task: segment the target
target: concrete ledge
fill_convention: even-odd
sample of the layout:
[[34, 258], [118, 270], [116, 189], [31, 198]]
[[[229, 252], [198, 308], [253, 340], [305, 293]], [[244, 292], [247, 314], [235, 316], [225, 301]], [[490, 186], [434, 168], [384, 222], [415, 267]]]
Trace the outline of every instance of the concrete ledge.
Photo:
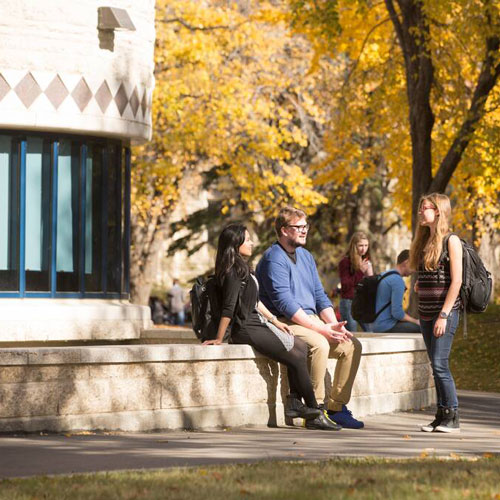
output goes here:
[[124, 300], [86, 299], [34, 299], [30, 298], [18, 299], [13, 299], [0, 300], [0, 318], [1, 342], [33, 342], [46, 341], [135, 339], [139, 338], [142, 330], [150, 328], [152, 323], [149, 307], [137, 305]]
[[[224, 344], [217, 346], [202, 346], [199, 341], [196, 345], [172, 345], [168, 344], [160, 345], [128, 345], [94, 346], [52, 347], [13, 348], [6, 348], [0, 349], [0, 365], [33, 365], [56, 364], [130, 363], [147, 362], [188, 361], [266, 358], [247, 345]], [[363, 346], [363, 356], [381, 354], [425, 351], [425, 345], [421, 335], [416, 335], [411, 338], [395, 335], [390, 338], [385, 337], [375, 338], [359, 338]]]
[[[247, 345], [203, 346], [199, 345], [139, 345], [12, 348], [0, 350], [0, 432], [91, 429], [140, 431], [158, 429], [222, 427], [227, 426], [283, 424], [283, 400], [287, 393], [286, 369], [255, 352]], [[359, 416], [430, 406], [435, 398], [429, 364], [421, 336], [361, 337], [364, 352], [349, 407]], [[337, 361], [330, 359], [325, 384], [330, 385]]]

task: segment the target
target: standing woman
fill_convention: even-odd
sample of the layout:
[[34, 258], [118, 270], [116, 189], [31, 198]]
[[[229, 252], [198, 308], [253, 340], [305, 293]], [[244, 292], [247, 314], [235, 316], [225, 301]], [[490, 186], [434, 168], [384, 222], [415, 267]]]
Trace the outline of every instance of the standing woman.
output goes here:
[[355, 287], [364, 276], [373, 276], [373, 267], [370, 258], [369, 245], [369, 241], [366, 233], [359, 231], [354, 233], [350, 240], [347, 252], [339, 264], [339, 272], [341, 288], [339, 308], [342, 321], [347, 321], [346, 327], [349, 331], [353, 332], [357, 331], [357, 323], [353, 318], [351, 312], [352, 301], [354, 297]]
[[[437, 395], [437, 410], [434, 421], [420, 429], [425, 432], [459, 432], [458, 402], [455, 385], [449, 366], [449, 359], [454, 335], [458, 325], [461, 302], [459, 295], [462, 279], [462, 246], [458, 236], [450, 232], [451, 207], [449, 198], [445, 194], [433, 193], [422, 197], [419, 204], [419, 222], [410, 252], [410, 267], [418, 271], [418, 279], [415, 286], [419, 299], [419, 313], [421, 330], [432, 367]], [[444, 245], [448, 246], [447, 258], [443, 258]]]
[[216, 339], [207, 341], [203, 344], [221, 344], [228, 326], [232, 322], [231, 335], [231, 343], [248, 344], [267, 357], [286, 365], [290, 390], [285, 407], [285, 415], [290, 418], [300, 417], [312, 421], [315, 429], [339, 430], [340, 426], [328, 419], [318, 406], [308, 371], [307, 362], [307, 346], [301, 339], [294, 337], [287, 325], [279, 321], [258, 299], [258, 283], [247, 261], [252, 253], [253, 243], [245, 226], [240, 224], [231, 224], [224, 229], [219, 237], [215, 269], [216, 281], [222, 291], [222, 312]]

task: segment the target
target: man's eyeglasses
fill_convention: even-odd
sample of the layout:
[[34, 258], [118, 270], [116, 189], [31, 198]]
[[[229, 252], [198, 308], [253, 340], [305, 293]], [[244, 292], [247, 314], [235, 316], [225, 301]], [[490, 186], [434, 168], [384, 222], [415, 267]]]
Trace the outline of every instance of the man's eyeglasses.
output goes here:
[[302, 232], [304, 233], [308, 231], [310, 227], [309, 223], [304, 225], [288, 225], [286, 226], [294, 229], [298, 232]]

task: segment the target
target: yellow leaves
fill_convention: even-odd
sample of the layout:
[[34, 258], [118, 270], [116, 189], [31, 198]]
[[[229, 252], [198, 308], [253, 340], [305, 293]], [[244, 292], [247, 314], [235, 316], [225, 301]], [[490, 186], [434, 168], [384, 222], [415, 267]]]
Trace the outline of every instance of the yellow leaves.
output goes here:
[[303, 38], [291, 36], [287, 24], [290, 14], [285, 5], [264, 1], [242, 13], [237, 3], [201, 2], [193, 0], [159, 0], [156, 5], [157, 16], [156, 67], [156, 86], [153, 97], [154, 132], [151, 144], [134, 149], [133, 196], [134, 212], [144, 216], [173, 207], [179, 197], [178, 184], [187, 168], [196, 168], [201, 163], [218, 167], [218, 190], [226, 201], [222, 209], [224, 215], [240, 202], [250, 210], [269, 212], [283, 202], [296, 202], [305, 207], [313, 207], [327, 199], [315, 193], [311, 178], [303, 167], [294, 164], [293, 157], [309, 146], [308, 133], [297, 123], [305, 118], [325, 123], [326, 112], [311, 93], [315, 88], [315, 76], [305, 76], [312, 49]]

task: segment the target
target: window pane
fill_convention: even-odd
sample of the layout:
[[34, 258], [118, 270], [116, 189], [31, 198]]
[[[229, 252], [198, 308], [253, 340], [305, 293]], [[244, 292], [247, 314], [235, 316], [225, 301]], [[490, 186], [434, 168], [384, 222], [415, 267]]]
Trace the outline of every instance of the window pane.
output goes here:
[[78, 144], [65, 140], [60, 140], [58, 160], [57, 197], [57, 239], [56, 267], [57, 275], [57, 291], [71, 291], [75, 292], [79, 290], [79, 210], [80, 162], [80, 148]]
[[19, 260], [18, 249], [18, 226], [19, 222], [18, 189], [18, 160], [17, 145], [13, 145], [10, 136], [0, 136], [0, 291], [19, 291], [19, 283], [18, 264]]
[[50, 291], [49, 275], [50, 257], [50, 166], [51, 159], [50, 150], [50, 143], [40, 138], [30, 137], [27, 140], [26, 169], [26, 206], [25, 247], [26, 291]]
[[85, 225], [85, 291], [90, 292], [102, 291], [101, 275], [102, 237], [102, 222], [101, 224], [102, 213], [102, 148], [96, 146], [88, 147], [86, 166], [86, 202]]
[[119, 148], [115, 146], [108, 147], [108, 193], [107, 197], [108, 209], [108, 223], [107, 252], [108, 256], [107, 279], [107, 292], [120, 292], [121, 288], [121, 194], [121, 170]]

